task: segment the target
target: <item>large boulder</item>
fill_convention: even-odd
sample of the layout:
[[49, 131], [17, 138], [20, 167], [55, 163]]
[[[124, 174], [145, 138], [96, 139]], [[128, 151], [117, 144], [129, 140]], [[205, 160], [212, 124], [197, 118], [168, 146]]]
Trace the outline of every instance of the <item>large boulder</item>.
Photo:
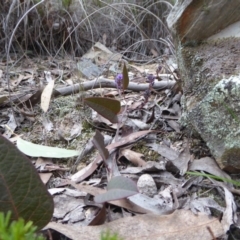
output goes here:
[[188, 129], [194, 129], [202, 138], [207, 144], [211, 152], [221, 167], [226, 169], [240, 172], [240, 69], [240, 1], [218, 0], [183, 0], [177, 2], [167, 20], [168, 25], [172, 31], [177, 55], [179, 69], [183, 84], [184, 97], [182, 101], [184, 112], [181, 121]]

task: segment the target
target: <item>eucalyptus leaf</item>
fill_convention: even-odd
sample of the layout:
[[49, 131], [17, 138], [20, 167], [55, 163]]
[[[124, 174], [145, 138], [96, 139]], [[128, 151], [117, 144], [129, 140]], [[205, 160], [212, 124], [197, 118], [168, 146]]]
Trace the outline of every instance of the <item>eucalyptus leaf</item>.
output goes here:
[[102, 203], [106, 202], [120, 199], [128, 197], [134, 195], [138, 193], [137, 185], [130, 179], [120, 176], [115, 176], [117, 177], [113, 177], [109, 182], [107, 186], [107, 192], [95, 196], [94, 201], [97, 203]]
[[123, 90], [127, 89], [129, 84], [129, 80], [128, 71], [126, 66], [124, 62], [123, 70], [122, 74], [123, 72]]
[[108, 160], [107, 159], [109, 156], [109, 152], [107, 148], [105, 146], [104, 142], [104, 138], [102, 134], [97, 130], [96, 129], [96, 133], [92, 140], [94, 145], [97, 149], [99, 152], [101, 156], [104, 160]]
[[20, 151], [29, 156], [33, 157], [37, 157], [56, 158], [67, 158], [77, 156], [80, 154], [79, 151], [74, 150], [70, 150], [61, 148], [45, 146], [32, 143], [24, 140], [20, 138], [18, 138], [17, 141], [17, 147]]
[[105, 118], [109, 120], [110, 122], [114, 123], [118, 123], [118, 118], [117, 114], [120, 112], [121, 106], [119, 101], [114, 99], [109, 98], [97, 97], [91, 97], [83, 99], [85, 100], [83, 101], [90, 107]]

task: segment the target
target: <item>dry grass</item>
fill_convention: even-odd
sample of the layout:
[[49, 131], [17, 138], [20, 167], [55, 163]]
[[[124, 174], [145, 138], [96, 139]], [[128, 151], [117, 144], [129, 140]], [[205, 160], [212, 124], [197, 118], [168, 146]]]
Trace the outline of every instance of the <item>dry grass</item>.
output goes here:
[[173, 5], [167, 1], [156, 1], [152, 0], [146, 1], [128, 0], [130, 1], [110, 0], [91, 0], [87, 1], [81, 0], [46, 0], [42, 3], [38, 0], [14, 0], [12, 1], [0, 1], [0, 50], [2, 54], [6, 56], [8, 47], [10, 52], [23, 55], [31, 53], [35, 55], [37, 54], [55, 56], [70, 54], [74, 57], [82, 56], [95, 42], [100, 41], [113, 50], [123, 52], [128, 58], [143, 58], [147, 55], [150, 55], [153, 48], [160, 55], [166, 46], [171, 47], [170, 35], [165, 23], [165, 19]]

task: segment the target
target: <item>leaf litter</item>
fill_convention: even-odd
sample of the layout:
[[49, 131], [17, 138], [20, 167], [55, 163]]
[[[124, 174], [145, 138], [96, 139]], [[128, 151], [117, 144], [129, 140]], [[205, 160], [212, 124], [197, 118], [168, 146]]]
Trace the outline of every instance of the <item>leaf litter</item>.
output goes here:
[[[47, 184], [54, 200], [55, 206], [53, 218], [46, 228], [53, 229], [72, 239], [78, 239], [80, 233], [82, 239], [97, 239], [102, 231], [108, 229], [118, 232], [123, 239], [177, 239], [211, 239], [208, 226], [216, 238], [222, 236], [238, 221], [235, 199], [237, 190], [230, 183], [223, 183], [206, 177], [188, 175], [188, 171], [201, 171], [198, 173], [209, 173], [225, 179], [231, 177], [218, 167], [207, 151], [201, 151], [194, 144], [195, 139], [186, 135], [177, 121], [181, 116], [180, 92], [171, 88], [176, 81], [174, 74], [170, 72], [159, 73], [156, 79], [152, 80], [149, 75], [154, 75], [159, 64], [152, 66], [142, 66], [124, 63], [124, 79], [128, 70], [128, 79], [123, 81], [123, 87], [118, 89], [114, 83], [115, 74], [120, 74], [121, 70], [111, 52], [101, 53], [102, 46], [98, 44], [94, 54], [88, 52], [89, 59], [98, 59], [99, 66], [92, 64], [88, 68], [93, 70], [88, 79], [79, 76], [80, 64], [68, 59], [57, 66], [41, 60], [42, 68], [48, 72], [47, 80], [45, 75], [34, 66], [30, 72], [22, 67], [11, 80], [13, 93], [9, 99], [6, 85], [1, 84], [1, 88], [5, 89], [0, 97], [1, 117], [4, 111], [8, 110], [10, 101], [15, 104], [14, 122], [11, 114], [6, 113], [1, 123], [1, 130], [7, 138], [14, 141], [16, 134], [22, 134], [22, 139], [18, 138], [17, 145], [26, 155], [30, 156], [43, 182]], [[98, 111], [93, 120], [93, 111], [85, 105], [83, 99], [91, 100], [95, 95], [101, 99], [105, 97], [120, 101], [121, 108], [117, 121], [115, 117], [120, 108], [116, 109], [108, 116], [104, 107], [104, 114]], [[117, 182], [131, 181], [136, 188], [130, 195], [126, 194], [130, 190], [126, 184], [126, 192], [121, 188], [118, 192], [116, 185], [108, 189], [108, 182], [117, 177], [123, 178]], [[104, 74], [102, 78], [92, 80], [92, 76], [101, 74], [103, 62], [110, 69], [115, 69]], [[102, 136], [96, 140], [100, 154], [94, 149], [93, 141], [96, 128]], [[110, 88], [94, 84], [101, 81], [105, 84], [110, 84]], [[49, 86], [43, 91], [41, 84], [46, 86], [48, 81]], [[219, 222], [218, 217], [223, 213], [223, 219]], [[4, 68], [1, 72], [1, 78], [4, 79]], [[101, 205], [97, 205], [94, 201], [94, 196]], [[92, 91], [82, 90], [81, 86]], [[93, 228], [87, 225], [100, 225]], [[71, 67], [65, 66], [73, 66], [74, 71], [70, 71]], [[50, 79], [51, 73], [55, 80]], [[102, 89], [98, 92], [96, 86]], [[98, 100], [93, 105], [99, 105]], [[164, 81], [171, 83], [167, 86]]]

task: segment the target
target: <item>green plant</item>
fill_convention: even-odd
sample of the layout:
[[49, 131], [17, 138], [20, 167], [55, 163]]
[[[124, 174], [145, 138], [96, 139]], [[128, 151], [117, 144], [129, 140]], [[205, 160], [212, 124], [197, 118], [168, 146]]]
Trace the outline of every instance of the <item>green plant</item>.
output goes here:
[[71, 4], [72, 4], [72, 0], [62, 0], [62, 4], [65, 9], [68, 9]]
[[0, 215], [0, 239], [3, 240], [44, 240], [44, 237], [40, 236], [37, 236], [36, 232], [37, 228], [38, 227], [34, 226], [32, 221], [25, 222], [22, 218], [20, 218], [16, 221], [17, 220], [10, 222], [11, 216], [11, 212], [9, 211], [5, 214], [1, 212]]
[[[102, 158], [107, 170], [109, 178], [110, 179], [107, 186], [107, 192], [95, 196], [94, 201], [97, 203], [103, 203], [109, 201], [125, 198], [133, 195], [139, 193], [136, 184], [129, 179], [122, 176], [118, 176], [116, 166], [108, 161], [110, 154], [108, 150], [104, 144], [104, 138], [100, 132], [97, 129], [92, 141], [94, 145], [99, 152]], [[118, 117], [121, 107], [120, 101], [113, 99], [101, 97], [90, 97], [84, 99], [85, 103], [99, 114], [101, 115], [113, 123], [118, 123], [118, 125], [115, 140], [117, 139], [121, 121]], [[119, 90], [119, 95], [121, 95], [121, 90], [123, 93], [125, 89], [127, 89], [129, 82], [128, 71], [124, 63], [122, 74], [118, 74], [115, 79], [116, 88]]]
[[116, 233], [112, 235], [110, 232], [111, 231], [107, 231], [102, 233], [101, 234], [101, 240], [122, 240], [122, 238], [118, 237], [118, 234]]
[[128, 197], [138, 193], [138, 190], [136, 185], [132, 180], [122, 176], [114, 176], [114, 173], [117, 172], [114, 164], [109, 164], [108, 159], [110, 154], [107, 148], [105, 148], [104, 143], [103, 137], [100, 132], [96, 129], [96, 133], [93, 139], [93, 143], [99, 152], [104, 162], [109, 175], [112, 176], [107, 185], [107, 191], [104, 193], [95, 196], [94, 201], [97, 203], [102, 203], [106, 202], [120, 199]]
[[225, 182], [230, 183], [234, 185], [239, 187], [240, 186], [240, 182], [239, 181], [231, 180], [233, 179], [224, 178], [210, 174], [208, 174], [197, 172], [186, 172], [187, 174], [196, 176], [200, 176], [207, 177], [218, 180]]
[[26, 222], [31, 221], [40, 229], [44, 227], [51, 219], [53, 211], [53, 200], [39, 176], [36, 170], [28, 158], [21, 153], [14, 145], [2, 136], [0, 134], [0, 212], [6, 213], [11, 210], [11, 220], [17, 220], [22, 217]]

